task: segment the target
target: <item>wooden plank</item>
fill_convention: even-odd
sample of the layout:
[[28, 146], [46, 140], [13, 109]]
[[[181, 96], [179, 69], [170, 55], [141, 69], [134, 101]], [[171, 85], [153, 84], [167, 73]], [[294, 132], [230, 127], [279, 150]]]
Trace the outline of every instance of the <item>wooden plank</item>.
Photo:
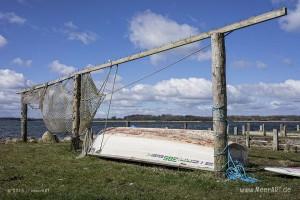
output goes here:
[[[216, 29], [193, 36], [179, 40], [175, 42], [170, 43], [157, 48], [155, 48], [148, 50], [135, 54], [113, 61], [98, 65], [93, 66], [79, 71], [72, 74], [53, 81], [48, 82], [48, 86], [52, 85], [61, 81], [69, 79], [73, 77], [77, 74], [82, 74], [91, 72], [99, 70], [116, 65], [124, 63], [145, 57], [166, 51], [172, 49], [189, 44], [203, 40], [209, 38], [212, 34], [217, 33], [224, 33], [236, 30], [250, 26], [270, 20], [287, 15], [287, 9], [284, 7], [277, 10], [272, 11], [253, 17], [251, 17], [245, 20], [228, 25], [221, 28]], [[23, 90], [17, 93], [22, 93], [27, 91], [36, 89], [44, 87], [44, 84], [40, 84], [28, 89]]]
[[226, 149], [227, 143], [227, 104], [226, 81], [226, 61], [225, 44], [224, 33], [214, 33], [211, 38], [212, 50], [212, 84], [213, 106], [213, 121], [214, 143], [214, 169], [217, 175], [223, 175], [227, 168], [227, 147]]

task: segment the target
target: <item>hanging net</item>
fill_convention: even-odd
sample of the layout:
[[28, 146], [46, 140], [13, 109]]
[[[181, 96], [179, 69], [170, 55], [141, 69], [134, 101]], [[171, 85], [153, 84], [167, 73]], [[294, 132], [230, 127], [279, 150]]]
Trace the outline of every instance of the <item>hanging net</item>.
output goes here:
[[[27, 92], [22, 95], [22, 102], [34, 108], [38, 108], [41, 110], [44, 122], [48, 130], [53, 133], [71, 133], [72, 131], [73, 96], [74, 82], [73, 79], [69, 79], [49, 86], [45, 85], [45, 87]], [[79, 133], [83, 133], [86, 129], [90, 127], [93, 119], [100, 105], [105, 97], [103, 90], [98, 91], [98, 90], [89, 72], [87, 74], [81, 75], [81, 89], [80, 112], [80, 122]], [[106, 82], [104, 81], [102, 84], [101, 88], [105, 87]]]

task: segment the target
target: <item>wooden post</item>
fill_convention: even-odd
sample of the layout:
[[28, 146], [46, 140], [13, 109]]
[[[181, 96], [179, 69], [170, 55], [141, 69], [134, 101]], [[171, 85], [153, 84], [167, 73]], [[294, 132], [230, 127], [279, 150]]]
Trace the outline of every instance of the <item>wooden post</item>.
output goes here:
[[297, 128], [297, 132], [299, 132], [300, 130], [300, 126], [298, 124], [296, 130]]
[[263, 128], [262, 125], [259, 126], [259, 130], [261, 133]]
[[74, 80], [73, 99], [73, 105], [72, 110], [73, 108], [72, 119], [72, 146], [75, 151], [79, 149], [80, 147], [80, 139], [79, 135], [80, 121], [80, 110], [81, 92], [81, 75], [75, 75]]
[[21, 137], [23, 141], [23, 142], [27, 142], [27, 112], [28, 108], [27, 104], [23, 103], [23, 94], [21, 97], [21, 121], [20, 119], [21, 123]]
[[250, 148], [250, 132], [248, 131], [246, 131], [246, 147], [249, 148]]
[[285, 137], [287, 136], [286, 127], [286, 125], [282, 125], [281, 128], [280, 132], [280, 136]]
[[279, 131], [281, 133], [283, 128], [283, 124], [280, 124]]
[[213, 33], [211, 37], [212, 55], [212, 83], [213, 105], [213, 120], [214, 142], [214, 169], [217, 176], [224, 176], [224, 172], [226, 171], [227, 167], [226, 165], [227, 161], [227, 105], [226, 80], [226, 63], [225, 42], [223, 33]]
[[242, 125], [242, 135], [246, 135], [246, 130], [245, 125]]
[[273, 151], [278, 151], [279, 149], [278, 134], [278, 130], [277, 129], [273, 129]]
[[228, 123], [227, 128], [227, 135], [231, 134], [230, 133], [230, 125]]
[[234, 135], [238, 135], [238, 127], [234, 127]]
[[130, 127], [131, 126], [130, 121], [126, 121], [126, 127]]
[[184, 122], [183, 127], [185, 129], [189, 128], [188, 127], [188, 126], [187, 122]]
[[246, 132], [246, 144], [247, 148], [250, 148], [250, 131], [251, 127], [249, 122], [247, 123]]
[[250, 135], [251, 126], [249, 122], [247, 124], [247, 130], [246, 130], [249, 134]]
[[262, 124], [262, 128], [263, 136], [266, 136], [265, 124]]

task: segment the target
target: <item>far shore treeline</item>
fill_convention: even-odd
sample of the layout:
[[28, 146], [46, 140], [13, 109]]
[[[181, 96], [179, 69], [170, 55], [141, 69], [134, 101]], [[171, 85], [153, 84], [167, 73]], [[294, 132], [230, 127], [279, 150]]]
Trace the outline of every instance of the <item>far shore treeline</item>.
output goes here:
[[[212, 121], [212, 117], [206, 116], [181, 115], [171, 115], [167, 114], [161, 115], [141, 115], [137, 114], [135, 115], [131, 115], [123, 117], [117, 117], [113, 116], [108, 120], [124, 120], [128, 121], [137, 120], [146, 120], [165, 121]], [[231, 121], [300, 121], [300, 116], [292, 115], [284, 115], [262, 116], [241, 116], [236, 115], [232, 116], [228, 116], [228, 120]], [[7, 120], [20, 120], [20, 118], [12, 118], [2, 117], [0, 119]], [[29, 118], [28, 120], [32, 121], [36, 120], [40, 120], [42, 119]], [[96, 118], [93, 120], [106, 120], [103, 118]]]

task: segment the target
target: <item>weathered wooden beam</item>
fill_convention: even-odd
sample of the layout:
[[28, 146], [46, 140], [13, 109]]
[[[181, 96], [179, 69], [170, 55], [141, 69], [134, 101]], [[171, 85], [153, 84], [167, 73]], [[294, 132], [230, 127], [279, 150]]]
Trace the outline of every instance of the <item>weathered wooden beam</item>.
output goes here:
[[251, 144], [250, 146], [250, 138], [251, 140], [250, 135], [251, 126], [249, 122], [248, 121], [246, 128], [246, 147], [249, 148], [250, 148]]
[[249, 132], [250, 135], [251, 126], [250, 122], [247, 123], [246, 131]]
[[76, 75], [74, 78], [73, 100], [72, 111], [73, 109], [72, 118], [72, 144], [73, 148], [75, 151], [79, 149], [80, 147], [80, 139], [79, 135], [80, 123], [80, 110], [81, 92], [81, 75]]
[[283, 137], [287, 137], [287, 126], [285, 124], [282, 129], [282, 135]]
[[278, 151], [279, 149], [278, 134], [278, 130], [277, 129], [273, 129], [273, 151]]
[[26, 105], [23, 101], [23, 95], [21, 95], [21, 121], [20, 119], [21, 125], [21, 137], [23, 142], [27, 142], [27, 114], [28, 108], [27, 103]]
[[[272, 11], [253, 17], [248, 18], [248, 19], [225, 26], [221, 28], [216, 29], [193, 36], [179, 40], [175, 42], [170, 43], [157, 48], [155, 48], [148, 50], [135, 54], [113, 61], [83, 69], [70, 75], [47, 83], [48, 86], [52, 85], [58, 82], [69, 79], [73, 77], [77, 74], [82, 74], [91, 72], [99, 70], [116, 65], [124, 63], [145, 57], [166, 51], [172, 49], [189, 44], [203, 40], [208, 38], [215, 33], [224, 33], [229, 32], [250, 26], [270, 20], [283, 16], [287, 14], [287, 9], [284, 7], [277, 10]], [[23, 90], [20, 93], [44, 87], [44, 83], [40, 85], [36, 85], [31, 88]]]
[[188, 124], [189, 123], [185, 122], [183, 124], [183, 129], [187, 129], [188, 128]]
[[251, 138], [250, 137], [250, 132], [248, 131], [246, 131], [246, 138], [245, 136], [246, 140], [246, 147], [249, 148], [251, 147], [250, 142]]
[[262, 124], [262, 128], [263, 136], [266, 136], [265, 124]]
[[234, 127], [234, 135], [238, 135], [238, 127]]
[[131, 122], [130, 121], [126, 121], [125, 125], [126, 127], [130, 127], [131, 126]]
[[242, 125], [242, 135], [246, 135], [246, 130], [245, 125]]
[[213, 120], [214, 142], [214, 169], [217, 175], [223, 175], [227, 168], [227, 140], [227, 104], [226, 81], [226, 61], [225, 42], [224, 33], [214, 33], [211, 38], [212, 50], [212, 83], [213, 105]]

